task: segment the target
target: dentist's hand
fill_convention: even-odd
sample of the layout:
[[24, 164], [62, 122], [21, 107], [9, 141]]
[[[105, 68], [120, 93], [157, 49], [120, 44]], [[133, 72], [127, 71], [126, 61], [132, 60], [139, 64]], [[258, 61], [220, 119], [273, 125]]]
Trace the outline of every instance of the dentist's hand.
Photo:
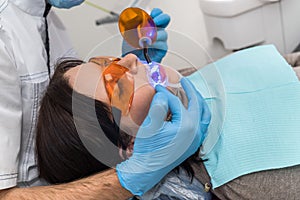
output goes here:
[[84, 2], [84, 0], [48, 0], [48, 4], [49, 3], [53, 6], [59, 8], [71, 8], [75, 6], [77, 6]]
[[[188, 97], [188, 110], [184, 107], [178, 97], [173, 95], [162, 86], [156, 86], [157, 92], [152, 102], [148, 115], [144, 121], [137, 134], [134, 145], [133, 155], [127, 160], [118, 165], [116, 169], [121, 185], [135, 195], [142, 195], [156, 184], [169, 172], [190, 156], [195, 153], [204, 140], [211, 116], [207, 105], [202, 97], [188, 80], [183, 78], [181, 83]], [[172, 121], [164, 121], [169, 108], [172, 114]]]
[[[168, 38], [167, 33], [165, 30], [170, 21], [170, 17], [169, 15], [162, 12], [163, 11], [157, 8], [154, 8], [151, 13], [150, 15], [153, 19], [157, 27], [157, 39], [155, 43], [150, 46], [149, 45], [148, 53], [151, 59], [152, 60], [160, 63], [162, 59], [166, 54], [167, 50], [168, 50], [167, 39]], [[137, 50], [129, 45], [127, 43], [124, 39], [123, 41], [122, 48], [122, 55], [124, 56], [130, 53], [132, 53], [138, 56], [141, 60], [145, 60], [145, 58], [142, 50]]]

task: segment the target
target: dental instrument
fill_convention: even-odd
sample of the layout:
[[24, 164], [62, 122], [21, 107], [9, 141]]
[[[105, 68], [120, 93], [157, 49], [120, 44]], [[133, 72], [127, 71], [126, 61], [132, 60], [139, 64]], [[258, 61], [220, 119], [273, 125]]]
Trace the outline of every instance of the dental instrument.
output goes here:
[[148, 53], [149, 46], [153, 44], [156, 40], [157, 36], [157, 29], [155, 24], [153, 20], [150, 15], [149, 15], [143, 10], [139, 8], [131, 7], [126, 9], [120, 14], [119, 21], [119, 29], [121, 34], [126, 42], [133, 47], [137, 49], [142, 49], [146, 62], [142, 61], [142, 63], [147, 65], [149, 83], [154, 87], [159, 84], [160, 85], [166, 86], [167, 82], [167, 78], [165, 73], [163, 69], [159, 63], [152, 61]]
[[121, 33], [123, 37], [126, 41], [128, 43], [135, 48], [139, 49], [141, 48], [143, 49], [145, 58], [149, 65], [150, 63], [151, 65], [151, 60], [148, 54], [148, 47], [156, 41], [157, 33], [156, 25], [150, 15], [149, 15], [143, 10], [139, 8], [135, 8], [131, 7], [126, 9], [120, 14], [119, 23], [119, 28]]
[[84, 3], [90, 6], [100, 10], [109, 14], [113, 16], [118, 16], [118, 14], [112, 11], [102, 7], [102, 6], [97, 5], [89, 1], [85, 0]]
[[86, 4], [90, 6], [100, 10], [111, 15], [112, 16], [110, 16], [96, 20], [95, 22], [97, 26], [104, 24], [117, 22], [119, 18], [119, 14], [115, 12], [102, 7], [103, 6], [100, 6], [89, 1], [85, 1], [85, 5]]

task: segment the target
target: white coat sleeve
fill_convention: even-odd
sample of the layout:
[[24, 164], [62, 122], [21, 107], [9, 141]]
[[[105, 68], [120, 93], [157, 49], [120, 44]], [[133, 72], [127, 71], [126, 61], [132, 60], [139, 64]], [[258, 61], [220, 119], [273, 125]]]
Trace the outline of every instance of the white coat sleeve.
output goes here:
[[50, 43], [50, 62], [51, 66], [55, 65], [57, 61], [61, 58], [78, 58], [78, 57], [77, 53], [72, 44], [65, 26], [64, 25], [60, 19], [56, 14], [54, 11], [50, 11], [47, 18], [48, 18], [48, 27]]
[[0, 189], [3, 189], [15, 186], [17, 183], [19, 151], [20, 149], [21, 132], [22, 116], [22, 106], [20, 84], [19, 77], [16, 68], [13, 63], [11, 58], [6, 50], [5, 44], [0, 38]]

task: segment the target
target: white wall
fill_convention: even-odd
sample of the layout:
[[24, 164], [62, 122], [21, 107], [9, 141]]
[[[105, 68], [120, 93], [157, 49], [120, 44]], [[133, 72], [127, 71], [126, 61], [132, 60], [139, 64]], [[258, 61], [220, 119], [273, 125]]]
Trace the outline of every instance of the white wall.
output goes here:
[[[148, 10], [156, 7], [160, 8], [171, 16], [171, 22], [168, 28], [169, 38], [168, 43], [170, 52], [162, 62], [168, 65], [177, 68], [186, 67], [191, 65], [202, 66], [208, 62], [210, 56], [217, 58], [225, 54], [223, 51], [217, 52], [216, 44], [210, 43], [207, 39], [203, 17], [198, 0], [150, 0], [141, 1], [141, 6]], [[95, 26], [95, 20], [109, 15], [101, 11], [84, 4], [69, 10], [56, 10], [56, 12], [60, 17], [64, 23], [68, 31], [75, 48], [83, 59], [93, 54], [102, 55], [120, 55], [121, 49], [121, 38], [117, 27], [117, 23], [107, 25]], [[133, 1], [108, 0], [90, 0], [93, 2], [106, 8], [116, 12], [120, 12]], [[92, 51], [97, 46], [96, 50]]]

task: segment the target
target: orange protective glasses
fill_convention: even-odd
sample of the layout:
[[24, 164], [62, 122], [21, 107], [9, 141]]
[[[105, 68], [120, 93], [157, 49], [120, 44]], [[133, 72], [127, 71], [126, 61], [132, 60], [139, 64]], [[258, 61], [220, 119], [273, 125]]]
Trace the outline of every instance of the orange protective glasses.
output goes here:
[[127, 79], [126, 74], [130, 69], [116, 63], [120, 60], [120, 58], [110, 57], [94, 57], [89, 59], [89, 61], [98, 65], [105, 68], [102, 73], [103, 78], [105, 87], [111, 106], [115, 107], [121, 110], [122, 115], [127, 115], [129, 111], [133, 100], [134, 88], [134, 82]]

